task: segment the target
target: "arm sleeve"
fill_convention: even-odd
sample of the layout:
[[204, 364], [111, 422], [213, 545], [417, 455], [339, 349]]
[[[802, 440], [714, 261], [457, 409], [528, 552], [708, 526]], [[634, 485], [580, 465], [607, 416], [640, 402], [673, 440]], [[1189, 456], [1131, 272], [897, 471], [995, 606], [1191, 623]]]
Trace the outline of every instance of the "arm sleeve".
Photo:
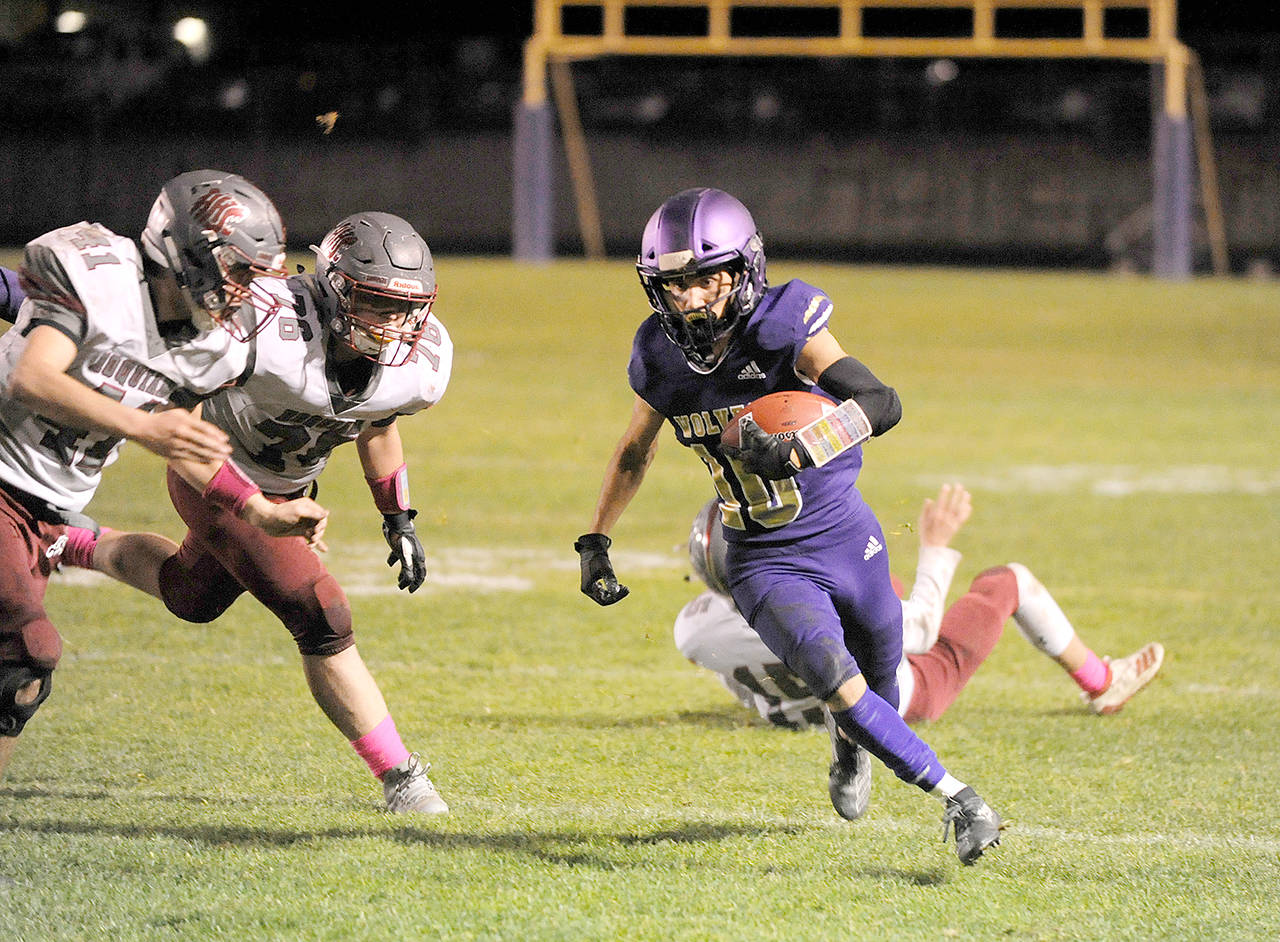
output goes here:
[[35, 307], [23, 331], [28, 332], [37, 325], [48, 325], [63, 332], [79, 346], [83, 343], [87, 334], [87, 323], [84, 304], [80, 299], [72, 281], [55, 253], [45, 246], [34, 244], [27, 247], [20, 273], [21, 286]]
[[944, 610], [945, 600], [961, 556], [959, 552], [949, 547], [933, 546], [921, 546], [915, 583], [908, 598], [903, 601], [903, 654], [922, 654], [931, 649], [937, 639]]
[[830, 365], [818, 378], [817, 385], [841, 401], [852, 399], [861, 407], [871, 425], [873, 437], [890, 430], [901, 418], [901, 403], [895, 390], [881, 382], [866, 366], [852, 356], [847, 356]]

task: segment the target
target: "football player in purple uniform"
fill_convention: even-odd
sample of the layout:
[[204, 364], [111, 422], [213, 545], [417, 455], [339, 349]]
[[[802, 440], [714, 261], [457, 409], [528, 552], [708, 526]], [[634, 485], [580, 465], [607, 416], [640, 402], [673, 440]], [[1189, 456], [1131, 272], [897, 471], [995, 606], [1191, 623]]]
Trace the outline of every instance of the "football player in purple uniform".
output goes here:
[[[636, 268], [653, 312], [636, 333], [627, 375], [635, 395], [630, 420], [608, 464], [589, 529], [574, 543], [581, 562], [581, 590], [601, 606], [626, 597], [609, 560], [610, 531], [642, 483], [664, 423], [705, 463], [716, 489], [726, 539], [728, 584], [737, 606], [776, 657], [820, 696], [830, 712], [834, 755], [828, 785], [837, 813], [852, 820], [867, 809], [871, 752], [899, 777], [936, 796], [944, 806], [944, 831], [953, 826], [958, 858], [970, 865], [1000, 839], [1001, 819], [974, 790], [948, 772], [933, 751], [899, 717], [896, 670], [902, 655], [902, 608], [891, 581], [883, 531], [855, 486], [862, 461], [861, 442], [892, 428], [902, 415], [898, 394], [842, 348], [828, 328], [833, 304], [822, 291], [799, 280], [768, 287], [763, 242], [750, 212], [736, 198], [718, 189], [694, 188], [670, 197], [653, 213], [645, 229]], [[719, 438], [733, 413], [764, 394], [800, 389], [829, 396], [836, 409], [786, 441], [766, 434], [748, 420], [741, 423], [741, 448], [729, 453]]]
[[[231, 452], [227, 435], [189, 410], [244, 370], [248, 355], [243, 339], [269, 322], [277, 306], [258, 286], [262, 276], [283, 274], [285, 228], [267, 195], [240, 176], [210, 169], [180, 174], [165, 184], [154, 204], [139, 245], [96, 224], [82, 222], [41, 235], [26, 246], [20, 273], [22, 294], [13, 324], [0, 343], [0, 514], [8, 524], [0, 530], [0, 775], [9, 762], [18, 736], [50, 692], [62, 641], [42, 606], [48, 579], [74, 527], [92, 533], [97, 525], [83, 512], [126, 438], [172, 461], [223, 461]], [[245, 509], [259, 526], [319, 538], [326, 513], [310, 500], [280, 507], [259, 499]]]
[[[340, 585], [303, 540], [272, 540], [240, 519], [239, 509], [247, 499], [286, 500], [311, 490], [336, 446], [354, 440], [390, 552], [387, 563], [399, 567], [398, 588], [416, 591], [426, 578], [425, 555], [409, 501], [408, 472], [396, 418], [428, 409], [442, 398], [450, 377], [453, 345], [447, 331], [430, 310], [437, 294], [434, 266], [428, 245], [406, 220], [384, 212], [361, 212], [342, 220], [321, 241], [315, 275], [296, 274], [272, 287], [290, 300], [272, 327], [255, 338], [255, 364], [236, 383], [205, 402], [205, 416], [231, 437], [232, 455], [226, 463], [208, 462], [193, 470], [171, 463], [168, 488], [175, 507], [189, 529], [180, 547], [159, 534], [76, 531], [63, 561], [93, 568], [159, 597], [174, 615], [191, 622], [211, 622], [246, 591], [267, 606], [291, 632], [301, 655], [304, 674], [316, 702], [381, 783], [389, 812], [445, 813], [449, 809], [427, 774], [429, 766], [404, 746], [380, 689], [355, 646], [350, 605]], [[196, 477], [211, 482], [202, 488], [191, 483]]]
[[[1009, 619], [1032, 645], [1057, 663], [1075, 682], [1088, 709], [1095, 714], [1114, 714], [1156, 677], [1164, 657], [1163, 645], [1152, 641], [1129, 656], [1113, 660], [1100, 657], [1082, 640], [1051, 594], [1025, 565], [1016, 563], [988, 568], [973, 578], [968, 590], [944, 611], [944, 602], [961, 555], [949, 544], [971, 514], [971, 495], [961, 485], [943, 485], [936, 499], [925, 500], [918, 522], [919, 550], [915, 581], [909, 595], [902, 600], [905, 656], [897, 671], [901, 694], [899, 712], [908, 723], [939, 719], [994, 649]], [[742, 704], [778, 726], [797, 729], [824, 722], [822, 702], [773, 655], [738, 612], [725, 584], [725, 541], [714, 499], [700, 510], [690, 531], [689, 549], [692, 568], [708, 589], [688, 602], [677, 615], [673, 631], [676, 646], [689, 661], [713, 671]]]

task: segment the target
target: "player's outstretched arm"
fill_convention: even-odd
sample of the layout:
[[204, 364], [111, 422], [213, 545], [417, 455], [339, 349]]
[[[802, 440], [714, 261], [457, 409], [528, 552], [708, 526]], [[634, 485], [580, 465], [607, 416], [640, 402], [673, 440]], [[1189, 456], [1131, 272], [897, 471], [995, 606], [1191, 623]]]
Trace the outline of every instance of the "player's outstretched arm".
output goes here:
[[125, 406], [85, 385], [66, 373], [77, 353], [76, 342], [53, 326], [41, 324], [32, 330], [10, 378], [8, 392], [15, 399], [42, 416], [65, 427], [90, 430], [136, 441], [163, 458], [223, 461], [232, 453], [226, 434], [194, 413], [178, 408], [150, 413]]
[[575, 541], [574, 546], [580, 557], [581, 591], [602, 606], [616, 603], [629, 594], [629, 589], [617, 581], [608, 553], [612, 541], [607, 535], [637, 492], [656, 453], [658, 438], [664, 418], [640, 396], [636, 396], [630, 421], [608, 463], [589, 530]]

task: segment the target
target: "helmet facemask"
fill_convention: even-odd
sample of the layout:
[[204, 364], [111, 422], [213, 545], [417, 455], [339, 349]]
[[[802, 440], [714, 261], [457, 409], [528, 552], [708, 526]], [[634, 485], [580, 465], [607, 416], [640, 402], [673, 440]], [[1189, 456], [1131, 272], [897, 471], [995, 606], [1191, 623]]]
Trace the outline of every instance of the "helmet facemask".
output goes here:
[[[181, 285], [190, 305], [193, 325], [200, 331], [210, 331], [219, 328], [226, 330], [236, 340], [244, 342], [253, 338], [270, 322], [284, 302], [265, 288], [257, 279], [266, 277], [284, 278], [283, 255], [269, 264], [258, 263], [236, 246], [218, 242], [214, 233], [209, 232], [210, 258], [217, 271], [216, 279], [200, 279], [207, 287], [203, 289], [189, 282]], [[246, 317], [248, 307], [252, 309], [252, 317]]]
[[336, 297], [338, 313], [335, 337], [358, 354], [383, 366], [393, 367], [403, 365], [412, 357], [426, 325], [436, 294], [434, 289], [428, 294], [358, 283], [334, 266], [324, 274]]
[[[740, 297], [746, 282], [743, 276], [743, 264], [738, 260], [709, 267], [701, 266], [690, 271], [655, 273], [641, 269], [640, 276], [643, 287], [668, 339], [680, 348], [691, 368], [703, 374], [712, 372], [726, 356], [730, 345], [726, 342], [718, 352], [716, 347], [733, 333], [740, 320], [741, 304]], [[680, 307], [669, 286], [673, 283], [684, 282], [718, 272], [727, 271], [732, 279], [727, 291], [697, 307]], [[714, 309], [722, 304], [718, 315]]]

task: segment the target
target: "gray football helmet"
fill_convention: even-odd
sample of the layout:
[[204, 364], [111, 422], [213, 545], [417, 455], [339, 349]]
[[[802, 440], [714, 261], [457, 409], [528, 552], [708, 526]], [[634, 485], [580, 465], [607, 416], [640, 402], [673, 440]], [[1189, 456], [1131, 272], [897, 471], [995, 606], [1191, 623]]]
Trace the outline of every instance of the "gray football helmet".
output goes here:
[[327, 233], [319, 246], [311, 246], [317, 257], [316, 280], [325, 305], [327, 327], [336, 339], [368, 358], [385, 366], [399, 366], [411, 359], [424, 330], [437, 293], [432, 254], [420, 234], [405, 220], [391, 213], [368, 211], [346, 217]]
[[[190, 305], [193, 323], [200, 331], [223, 327], [239, 340], [246, 340], [262, 329], [279, 309], [280, 300], [265, 290], [255, 289], [254, 279], [260, 276], [285, 277], [285, 229], [278, 210], [262, 190], [238, 174], [206, 169], [180, 174], [166, 183], [154, 203], [140, 241], [149, 260], [173, 272]], [[239, 309], [249, 301], [254, 305], [255, 317], [245, 319]]]
[[696, 576], [712, 590], [724, 595], [729, 595], [726, 567], [726, 557], [727, 545], [724, 538], [718, 499], [712, 498], [703, 506], [695, 517], [691, 528], [688, 545], [690, 561]]

